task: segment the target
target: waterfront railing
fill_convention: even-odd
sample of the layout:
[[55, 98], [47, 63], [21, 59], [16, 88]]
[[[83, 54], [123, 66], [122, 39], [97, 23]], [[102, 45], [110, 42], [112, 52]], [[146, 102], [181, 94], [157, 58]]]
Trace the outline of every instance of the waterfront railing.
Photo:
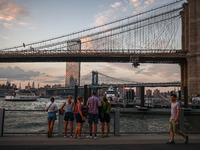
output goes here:
[[[170, 109], [162, 109], [158, 110], [154, 109], [146, 110], [129, 110], [117, 108], [111, 112], [110, 133], [115, 135], [128, 134], [168, 134], [169, 132], [168, 126], [168, 122], [170, 115]], [[47, 113], [43, 110], [18, 110], [0, 109], [0, 129], [1, 127], [0, 135], [2, 136], [8, 134], [26, 134], [24, 135], [33, 134], [47, 134]], [[200, 120], [200, 110], [188, 111], [181, 110], [180, 119], [180, 123], [182, 131], [183, 129], [187, 133], [200, 133], [200, 129], [199, 125], [198, 120]], [[58, 134], [56, 135], [62, 136], [64, 132], [64, 122], [62, 114], [57, 113], [57, 121], [55, 121], [53, 134]], [[89, 134], [88, 120], [87, 119], [83, 125], [83, 134]], [[102, 133], [101, 132], [101, 124], [99, 120], [98, 129], [98, 134]], [[76, 121], [74, 121], [74, 132], [76, 127]], [[68, 133], [70, 128], [68, 123]], [[105, 128], [106, 130], [106, 125]]]

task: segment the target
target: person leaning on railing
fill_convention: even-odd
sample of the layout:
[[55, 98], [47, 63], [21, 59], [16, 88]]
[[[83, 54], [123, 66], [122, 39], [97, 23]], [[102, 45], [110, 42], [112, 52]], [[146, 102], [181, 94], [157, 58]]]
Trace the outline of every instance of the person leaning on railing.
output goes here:
[[55, 120], [57, 120], [56, 113], [58, 109], [57, 104], [54, 103], [54, 97], [51, 97], [50, 100], [51, 101], [47, 103], [46, 107], [45, 111], [46, 109], [46, 112], [48, 112], [47, 120], [48, 122], [48, 127], [47, 125], [48, 132], [47, 134], [48, 138], [52, 136], [52, 133]]

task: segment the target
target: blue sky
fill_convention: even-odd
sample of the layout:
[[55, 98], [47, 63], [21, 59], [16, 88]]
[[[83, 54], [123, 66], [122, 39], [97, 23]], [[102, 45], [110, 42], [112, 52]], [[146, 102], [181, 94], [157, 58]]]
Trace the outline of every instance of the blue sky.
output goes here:
[[[176, 0], [96, 0], [0, 0], [0, 49], [21, 45], [23, 43], [30, 43], [64, 35], [108, 22], [144, 11]], [[124, 78], [137, 81], [152, 82], [157, 82], [180, 81], [180, 68], [178, 65], [142, 64], [138, 69], [132, 68], [131, 63], [82, 63], [81, 68], [81, 75], [87, 74], [93, 70], [96, 70], [105, 74], [118, 78]], [[51, 84], [64, 84], [65, 68], [65, 63], [0, 63], [0, 83], [4, 83], [8, 79], [18, 84], [27, 85], [28, 82], [34, 81], [43, 85], [51, 82]], [[13, 75], [9, 76], [12, 71]], [[142, 69], [140, 73], [137, 72]]]

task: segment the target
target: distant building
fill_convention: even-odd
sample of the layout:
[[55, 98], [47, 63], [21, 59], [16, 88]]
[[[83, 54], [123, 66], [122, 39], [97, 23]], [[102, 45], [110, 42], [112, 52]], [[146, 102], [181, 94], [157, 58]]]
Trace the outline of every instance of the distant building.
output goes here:
[[[76, 85], [80, 86], [80, 62], [67, 62], [66, 65], [66, 71], [65, 86], [68, 87], [72, 88]], [[71, 40], [67, 42], [67, 50], [74, 51], [81, 51], [81, 40], [79, 39], [75, 39], [77, 40]]]
[[155, 98], [160, 98], [160, 90], [156, 89], [156, 91], [155, 89], [153, 95], [154, 97]]
[[33, 88], [35, 88], [34, 82], [33, 80], [32, 87]]
[[136, 87], [136, 97], [140, 97], [141, 93], [140, 95], [141, 92], [140, 87]]
[[150, 98], [151, 96], [152, 98], [152, 90], [148, 89], [147, 91], [146, 89], [146, 97]]
[[79, 87], [80, 83], [80, 63], [78, 62], [79, 63], [73, 62], [67, 62], [66, 65], [66, 71], [65, 86], [68, 87], [72, 88], [76, 85], [78, 85]]

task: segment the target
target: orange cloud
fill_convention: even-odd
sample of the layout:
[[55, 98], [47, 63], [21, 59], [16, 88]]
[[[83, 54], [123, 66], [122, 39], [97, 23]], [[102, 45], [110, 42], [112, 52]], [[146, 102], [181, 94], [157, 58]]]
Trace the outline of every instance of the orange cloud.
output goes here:
[[115, 8], [120, 6], [122, 4], [119, 2], [117, 2], [113, 4], [112, 3], [111, 7]]
[[12, 1], [8, 0], [0, 0], [0, 20], [2, 24], [4, 21], [4, 25], [7, 29], [8, 27], [10, 30], [12, 25], [7, 22], [15, 22], [20, 23], [24, 18], [29, 16], [29, 12], [28, 8], [21, 6], [19, 6]]

